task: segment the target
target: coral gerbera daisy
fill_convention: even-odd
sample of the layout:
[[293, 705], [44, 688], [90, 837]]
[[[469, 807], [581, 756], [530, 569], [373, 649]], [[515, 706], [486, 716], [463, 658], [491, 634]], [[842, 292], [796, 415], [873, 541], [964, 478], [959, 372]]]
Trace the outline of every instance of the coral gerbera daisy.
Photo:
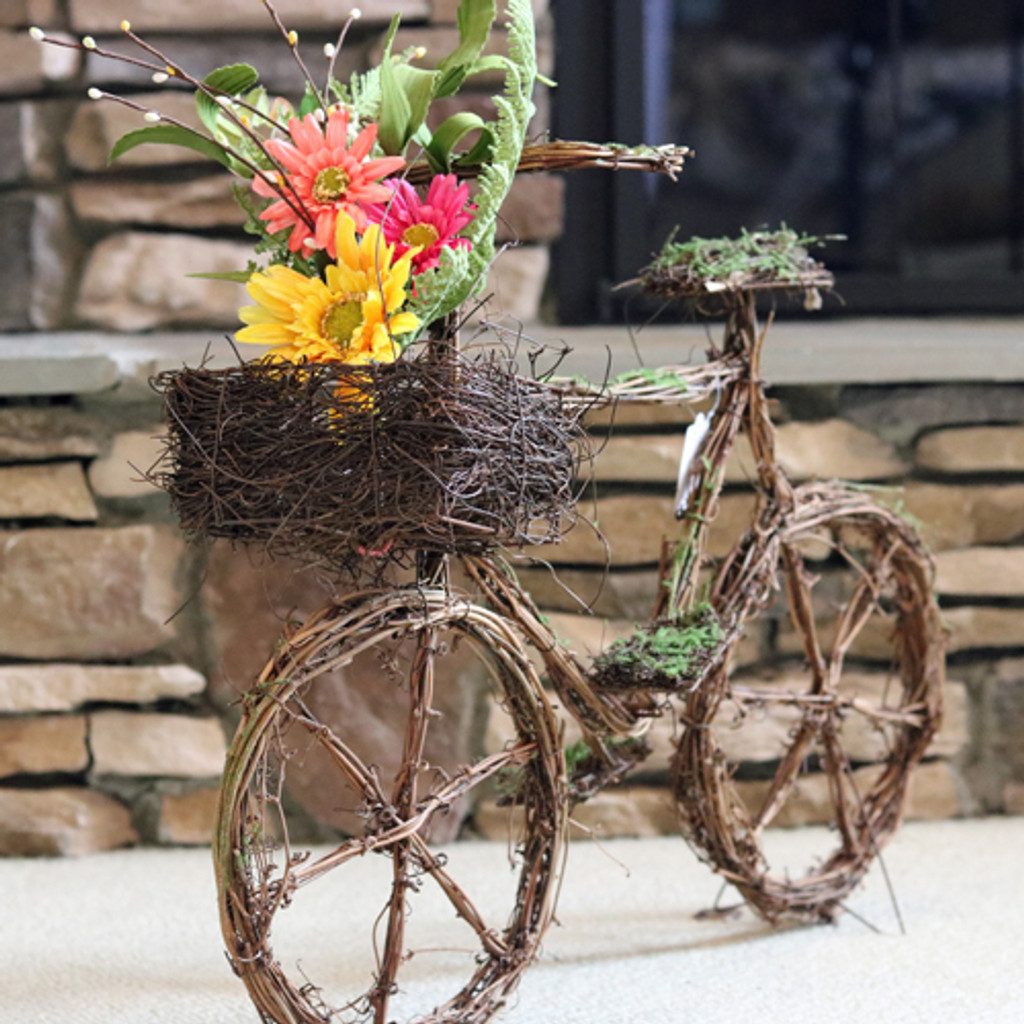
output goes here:
[[402, 346], [394, 339], [418, 328], [420, 320], [412, 313], [400, 311], [408, 296], [406, 291], [414, 249], [395, 260], [393, 248], [381, 239], [379, 226], [370, 224], [361, 240], [357, 240], [354, 219], [345, 212], [338, 215], [335, 239], [337, 262], [325, 268], [324, 279], [307, 277], [290, 268], [276, 264], [251, 275], [246, 289], [257, 304], [240, 309], [239, 318], [248, 325], [235, 333], [238, 341], [272, 346], [266, 357], [279, 360], [319, 362], [336, 361], [354, 364], [394, 361]]
[[[331, 258], [336, 258], [335, 225], [340, 212], [350, 214], [360, 232], [367, 223], [364, 205], [388, 200], [391, 194], [389, 189], [376, 180], [404, 168], [405, 162], [400, 156], [367, 160], [377, 138], [377, 124], [368, 124], [349, 145], [349, 111], [343, 106], [331, 112], [323, 129], [313, 113], [287, 122], [291, 143], [281, 139], [269, 139], [264, 146], [286, 171], [287, 185], [278, 177], [257, 174], [253, 179], [253, 188], [259, 196], [279, 198], [260, 213], [271, 235], [291, 227], [288, 249], [309, 256], [314, 249], [326, 250]], [[287, 193], [290, 202], [281, 197]]]
[[397, 254], [402, 255], [411, 247], [419, 247], [420, 251], [413, 257], [413, 274], [438, 266], [441, 251], [446, 247], [470, 247], [469, 239], [455, 237], [473, 218], [476, 207], [468, 202], [469, 188], [468, 184], [458, 185], [455, 175], [436, 175], [432, 180], [425, 200], [421, 200], [413, 187], [402, 179], [393, 179], [385, 183], [394, 193], [387, 203], [378, 203], [366, 208], [369, 219], [381, 223], [386, 241], [395, 245]]

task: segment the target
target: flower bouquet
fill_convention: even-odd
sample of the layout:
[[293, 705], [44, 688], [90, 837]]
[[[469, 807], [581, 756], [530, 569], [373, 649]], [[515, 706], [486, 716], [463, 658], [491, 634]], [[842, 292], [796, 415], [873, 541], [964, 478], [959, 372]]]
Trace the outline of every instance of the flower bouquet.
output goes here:
[[[391, 21], [378, 65], [340, 82], [334, 68], [357, 10], [325, 49], [326, 70], [314, 77], [300, 51], [298, 35], [284, 24], [270, 0], [261, 0], [300, 69], [306, 88], [296, 102], [269, 96], [252, 64], [234, 62], [198, 78], [122, 23], [130, 54], [101, 49], [90, 36], [72, 43], [31, 30], [40, 42], [76, 47], [145, 68], [157, 82], [182, 83], [194, 90], [199, 129], [125, 97], [93, 87], [89, 95], [138, 109], [146, 123], [114, 144], [112, 160], [146, 143], [182, 145], [223, 165], [235, 178], [234, 193], [256, 242], [250, 266], [223, 277], [243, 283], [251, 301], [240, 309], [235, 341], [263, 352], [224, 371], [202, 367], [162, 374], [154, 383], [166, 400], [168, 433], [165, 451], [149, 477], [168, 491], [187, 535], [250, 542], [342, 569], [354, 569], [369, 556], [399, 562], [414, 550], [474, 552], [496, 543], [523, 545], [554, 540], [572, 519], [582, 434], [556, 392], [517, 373], [508, 353], [494, 346], [470, 358], [458, 350], [459, 309], [482, 290], [495, 253], [495, 220], [517, 172], [581, 166], [642, 167], [675, 175], [688, 151], [549, 142], [525, 146], [537, 73], [531, 0], [507, 0], [507, 55], [483, 54], [498, 12], [495, 0], [462, 0], [457, 13], [459, 44], [432, 69], [421, 68], [422, 48], [393, 52], [399, 19]], [[431, 104], [451, 98], [474, 74], [503, 74], [493, 122], [464, 110], [429, 128]]]

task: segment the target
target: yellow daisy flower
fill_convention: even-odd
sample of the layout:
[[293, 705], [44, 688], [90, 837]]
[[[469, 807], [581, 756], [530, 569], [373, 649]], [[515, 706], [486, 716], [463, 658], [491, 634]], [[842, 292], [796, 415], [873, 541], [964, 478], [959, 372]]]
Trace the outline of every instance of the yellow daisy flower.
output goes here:
[[272, 264], [266, 271], [251, 274], [246, 289], [257, 305], [243, 307], [238, 314], [246, 326], [235, 334], [240, 342], [271, 346], [266, 359], [317, 362], [338, 361], [353, 364], [393, 361], [402, 349], [397, 339], [419, 327], [418, 316], [400, 310], [406, 301], [412, 259], [418, 250], [411, 250], [393, 261], [394, 247], [383, 242], [378, 224], [369, 224], [361, 239], [357, 239], [354, 220], [345, 213], [338, 216], [336, 231], [337, 262], [325, 268], [324, 279], [307, 277], [287, 267]]

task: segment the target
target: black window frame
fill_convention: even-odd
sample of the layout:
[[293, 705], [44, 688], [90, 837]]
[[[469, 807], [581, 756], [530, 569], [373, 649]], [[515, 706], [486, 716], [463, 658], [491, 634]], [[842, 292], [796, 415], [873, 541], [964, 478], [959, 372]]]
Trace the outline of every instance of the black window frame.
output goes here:
[[[643, 144], [644, 78], [645, 0], [551, 0], [555, 26], [557, 87], [552, 94], [552, 129], [555, 137]], [[648, 200], [641, 173], [587, 171], [566, 175], [564, 233], [554, 247], [552, 277], [559, 321], [566, 324], [607, 323], [621, 320], [628, 303], [631, 317], [642, 312], [645, 304], [615, 286], [635, 276], [652, 255], [652, 240], [629, 226], [644, 223]], [[1003, 314], [1024, 312], [1024, 0], [1003, 0], [1008, 50], [1007, 102], [1009, 111], [1006, 157], [1009, 177], [1006, 232], [1007, 272], [987, 280], [906, 276], [897, 271], [851, 271], [840, 276], [839, 287], [843, 302], [829, 304], [830, 313], [842, 315]], [[900, 47], [908, 0], [877, 0], [884, 8], [882, 45]], [[857, 168], [850, 167], [848, 188], [858, 189]], [[678, 188], [686, 188], [684, 169]]]

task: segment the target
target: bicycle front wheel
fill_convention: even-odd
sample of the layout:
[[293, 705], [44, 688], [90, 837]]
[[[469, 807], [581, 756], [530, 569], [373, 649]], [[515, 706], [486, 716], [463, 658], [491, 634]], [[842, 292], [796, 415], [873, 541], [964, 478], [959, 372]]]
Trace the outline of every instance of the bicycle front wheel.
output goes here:
[[[792, 506], [753, 528], [724, 563], [713, 586], [712, 603], [724, 621], [742, 624], [757, 615], [774, 612], [782, 591], [790, 625], [778, 619], [781, 652], [771, 672], [741, 673], [730, 668], [732, 650], [708, 681], [689, 696], [674, 765], [674, 790], [684, 836], [701, 856], [737, 888], [746, 901], [766, 919], [832, 920], [901, 821], [911, 771], [922, 758], [940, 723], [944, 673], [943, 632], [931, 585], [932, 565], [914, 529], [902, 518], [855, 489], [816, 482], [796, 489]], [[838, 845], [808, 869], [775, 871], [766, 850], [765, 829], [774, 821], [784, 821], [795, 804], [788, 820], [825, 819], [838, 835]]]
[[[505, 618], [441, 590], [408, 590], [354, 598], [323, 608], [285, 642], [243, 701], [244, 716], [228, 753], [214, 848], [222, 929], [231, 961], [263, 1019], [281, 1024], [413, 1020], [421, 1024], [484, 1022], [501, 1006], [534, 956], [553, 912], [565, 831], [565, 779], [556, 721], [514, 628]], [[451, 772], [429, 763], [423, 751], [436, 711], [433, 694], [457, 649], [467, 647], [497, 685], [497, 695], [514, 720], [516, 737], [501, 751]], [[366, 655], [377, 659], [381, 683], [408, 705], [401, 758], [391, 772], [381, 767], [395, 761], [395, 751], [379, 749], [371, 735], [341, 735], [316, 718], [303, 698], [311, 689]], [[428, 845], [431, 823], [468, 797], [501, 784], [519, 813], [508, 817], [517, 824], [505, 862], [512, 861], [513, 871], [461, 884], [447, 854]], [[298, 852], [290, 841], [283, 806], [288, 763], [312, 747], [326, 754], [331, 768], [321, 782], [361, 824], [353, 834], [325, 850]], [[325, 933], [299, 955], [270, 949], [271, 926], [277, 941], [290, 930], [279, 914], [316, 881], [323, 894], [313, 913], [331, 906]], [[325, 975], [315, 982], [305, 975], [316, 967]], [[435, 917], [445, 922], [439, 934], [431, 931]], [[340, 940], [342, 953], [328, 952]]]

